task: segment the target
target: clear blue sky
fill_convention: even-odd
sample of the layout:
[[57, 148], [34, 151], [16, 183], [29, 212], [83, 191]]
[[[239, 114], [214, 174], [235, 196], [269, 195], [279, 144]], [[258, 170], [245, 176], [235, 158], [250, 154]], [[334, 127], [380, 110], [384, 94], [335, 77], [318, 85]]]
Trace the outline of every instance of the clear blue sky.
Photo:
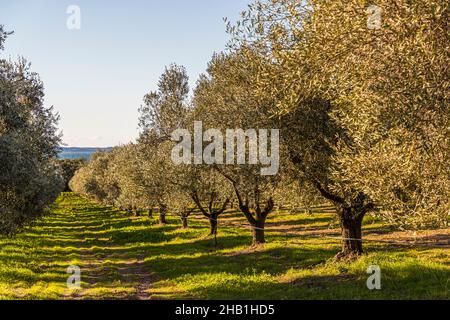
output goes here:
[[[137, 110], [145, 93], [156, 88], [156, 83], [165, 66], [173, 62], [186, 66], [192, 87], [214, 52], [223, 50], [228, 40], [223, 16], [235, 21], [251, 0], [109, 0], [85, 0], [81, 1], [47, 0], [0, 0], [0, 22], [6, 29], [15, 32], [6, 42], [5, 50], [0, 56], [15, 58], [20, 55], [32, 62], [32, 70], [38, 72], [45, 85], [46, 105], [54, 105], [61, 118], [59, 126], [64, 135], [64, 142], [70, 146], [112, 146], [133, 141], [137, 136]], [[81, 30], [70, 30], [65, 26], [69, 15], [65, 12], [69, 5], [78, 5], [81, 10]]]

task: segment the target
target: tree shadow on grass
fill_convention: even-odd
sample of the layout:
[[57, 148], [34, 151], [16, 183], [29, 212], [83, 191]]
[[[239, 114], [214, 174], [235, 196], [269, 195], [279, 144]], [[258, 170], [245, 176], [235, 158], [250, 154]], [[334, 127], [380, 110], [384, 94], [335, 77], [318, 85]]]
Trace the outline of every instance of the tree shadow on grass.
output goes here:
[[193, 275], [193, 281], [199, 284], [190, 284], [189, 293], [199, 298], [206, 299], [268, 300], [275, 299], [297, 300], [324, 299], [338, 300], [383, 299], [440, 299], [447, 300], [450, 296], [449, 285], [450, 271], [421, 265], [407, 265], [409, 266], [382, 267], [382, 290], [368, 290], [366, 283], [368, 275], [362, 270], [356, 273], [338, 273], [330, 275], [319, 275], [299, 277], [286, 282], [277, 281], [272, 277], [267, 277], [263, 275], [243, 273], [241, 277], [237, 274], [224, 273], [220, 274], [221, 278], [213, 277], [214, 281], [207, 281], [211, 277], [206, 269], [203, 277]]
[[[439, 298], [444, 296], [445, 288], [439, 283], [450, 277], [447, 271], [418, 266], [401, 266], [395, 269], [386, 268], [386, 293], [368, 293], [364, 283], [366, 274], [337, 274], [302, 277], [281, 283], [276, 277], [292, 269], [308, 270], [329, 260], [339, 251], [339, 241], [319, 239], [307, 237], [267, 232], [268, 248], [250, 249], [251, 231], [221, 226], [216, 248], [213, 238], [204, 236], [208, 233], [208, 222], [200, 216], [191, 219], [191, 227], [187, 230], [179, 230], [179, 220], [168, 216], [170, 224], [166, 226], [158, 226], [147, 217], [135, 218], [109, 207], [93, 206], [80, 201], [80, 205], [54, 207], [55, 213], [37, 224], [15, 240], [1, 239], [0, 266], [0, 281], [9, 284], [23, 282], [30, 286], [38, 282], [64, 284], [67, 278], [66, 267], [75, 259], [82, 269], [82, 278], [88, 285], [105, 293], [93, 297], [134, 298], [140, 281], [181, 283], [185, 291], [176, 293], [174, 297], [190, 296], [211, 299], [288, 299], [384, 297], [403, 289], [405, 297], [413, 296], [417, 291], [420, 297], [432, 296]], [[389, 253], [400, 252], [405, 248], [372, 244], [365, 247], [370, 251], [381, 248]], [[268, 226], [315, 222], [306, 218], [269, 223]], [[113, 292], [116, 284], [132, 290], [115, 296]], [[279, 247], [284, 242], [294, 244], [296, 239], [302, 240], [301, 246]], [[426, 286], [430, 283], [436, 292], [429, 289], [414, 289], [414, 284]], [[242, 219], [241, 213], [231, 213], [231, 219]], [[329, 221], [329, 217], [319, 217], [321, 223]]]
[[[146, 260], [150, 268], [159, 276], [167, 280], [173, 280], [179, 277], [187, 274], [192, 275], [222, 273], [227, 273], [236, 275], [247, 274], [251, 269], [251, 272], [260, 273], [264, 272], [275, 275], [283, 273], [292, 268], [308, 268], [323, 263], [335, 255], [335, 250], [316, 250], [284, 248], [279, 248], [275, 249], [258, 249], [253, 251], [249, 250], [237, 254], [233, 253], [218, 253], [212, 252], [199, 255], [190, 255], [188, 253], [166, 256], [164, 255]], [[171, 246], [170, 253], [178, 251]]]

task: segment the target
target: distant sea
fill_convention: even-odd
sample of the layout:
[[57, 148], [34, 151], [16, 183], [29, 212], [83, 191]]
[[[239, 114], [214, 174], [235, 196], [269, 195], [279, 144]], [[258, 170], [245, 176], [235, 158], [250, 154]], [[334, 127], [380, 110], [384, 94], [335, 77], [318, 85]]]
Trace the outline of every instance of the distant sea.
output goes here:
[[60, 152], [58, 156], [61, 159], [76, 159], [83, 158], [89, 161], [91, 158], [93, 153], [98, 152], [108, 152], [112, 150], [112, 148], [95, 148], [85, 147], [87, 148], [79, 147], [62, 147]]

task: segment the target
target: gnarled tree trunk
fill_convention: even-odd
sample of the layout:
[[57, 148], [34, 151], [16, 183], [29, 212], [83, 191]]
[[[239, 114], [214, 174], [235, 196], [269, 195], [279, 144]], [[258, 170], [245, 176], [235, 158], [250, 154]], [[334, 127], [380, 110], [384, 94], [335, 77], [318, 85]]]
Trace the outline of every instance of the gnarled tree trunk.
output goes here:
[[209, 218], [210, 226], [210, 235], [217, 235], [218, 219], [219, 214], [212, 214], [207, 218]]
[[265, 230], [264, 232], [265, 222], [266, 218], [265, 217], [260, 220], [256, 221], [255, 222], [252, 226], [252, 233], [253, 237], [252, 244], [253, 246], [257, 246], [265, 243]]
[[230, 201], [229, 197], [224, 201], [221, 208], [219, 209], [214, 209], [213, 206], [213, 201], [211, 200], [206, 208], [202, 205], [201, 201], [197, 193], [195, 191], [192, 195], [192, 198], [196, 205], [200, 211], [205, 217], [209, 219], [210, 227], [210, 236], [215, 236], [217, 235], [218, 223], [218, 219], [220, 215], [224, 213]]
[[318, 181], [314, 181], [314, 183], [319, 192], [327, 199], [333, 202], [336, 208], [340, 222], [342, 233], [342, 251], [335, 257], [338, 259], [363, 255], [362, 230], [362, 223], [365, 216], [368, 212], [375, 209], [375, 205], [368, 196], [361, 192], [354, 195], [351, 200], [349, 199], [345, 199], [331, 192]]
[[342, 257], [347, 256], [358, 256], [363, 253], [362, 232], [362, 222], [364, 218], [365, 214], [358, 212], [351, 212], [355, 210], [347, 208], [348, 209], [343, 209], [340, 215], [340, 221], [342, 233], [342, 252], [338, 256]]
[[188, 218], [185, 216], [181, 216], [182, 226], [183, 229], [187, 229], [188, 227]]
[[163, 225], [167, 224], [166, 220], [167, 208], [165, 205], [160, 205], [159, 212], [159, 222], [162, 226]]
[[252, 227], [252, 246], [256, 246], [261, 245], [265, 243], [265, 224], [268, 214], [273, 210], [274, 204], [273, 200], [269, 199], [263, 211], [258, 205], [255, 210], [256, 211], [254, 215], [251, 212], [248, 205], [239, 200], [240, 208], [246, 218]]
[[149, 218], [153, 218], [153, 208], [149, 208], [148, 211], [148, 216]]
[[363, 254], [362, 227], [363, 219], [367, 213], [375, 208], [375, 205], [371, 202], [366, 202], [366, 197], [360, 194], [351, 206], [344, 206], [338, 207], [338, 216], [339, 216], [342, 233], [342, 251], [335, 257], [338, 259], [342, 258], [359, 256]]
[[163, 225], [167, 224], [166, 218], [166, 214], [162, 212], [160, 212], [159, 215], [159, 223]]

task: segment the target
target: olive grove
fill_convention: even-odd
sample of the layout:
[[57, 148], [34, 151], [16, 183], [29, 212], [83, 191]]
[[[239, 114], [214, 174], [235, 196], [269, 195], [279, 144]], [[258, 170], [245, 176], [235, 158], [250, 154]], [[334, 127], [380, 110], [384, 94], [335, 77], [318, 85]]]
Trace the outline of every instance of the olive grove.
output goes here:
[[[158, 84], [158, 90], [148, 93], [140, 110], [141, 135], [135, 144], [118, 147], [109, 154], [100, 154], [87, 166], [78, 171], [71, 183], [75, 191], [97, 200], [131, 210], [147, 210], [150, 214], [156, 206], [160, 210], [160, 223], [165, 223], [165, 214], [172, 213], [179, 216], [183, 227], [188, 227], [188, 218], [195, 210], [211, 222], [211, 235], [217, 235], [217, 223], [230, 204], [235, 203], [253, 231], [253, 245], [264, 244], [266, 222], [275, 208], [290, 204], [330, 203], [334, 206], [342, 231], [342, 250], [337, 257], [354, 257], [363, 253], [362, 223], [367, 214], [371, 214], [396, 227], [413, 229], [448, 226], [450, 210], [450, 111], [448, 107], [448, 3], [444, 1], [378, 1], [376, 9], [364, 1], [310, 1], [273, 0], [254, 2], [237, 23], [227, 25], [232, 39], [226, 52], [214, 54], [206, 73], [200, 77], [191, 97], [186, 70], [176, 64], [167, 67]], [[175, 164], [170, 157], [178, 141], [171, 134], [179, 128], [191, 132], [199, 121], [207, 133], [200, 137], [214, 143], [212, 133], [241, 128], [246, 134], [245, 149], [226, 150], [220, 145], [207, 149], [213, 159], [223, 159], [225, 155], [251, 160], [252, 130], [279, 129], [279, 169], [277, 175], [261, 175], [261, 163], [195, 163]], [[273, 134], [265, 142], [273, 148], [277, 143]]]

